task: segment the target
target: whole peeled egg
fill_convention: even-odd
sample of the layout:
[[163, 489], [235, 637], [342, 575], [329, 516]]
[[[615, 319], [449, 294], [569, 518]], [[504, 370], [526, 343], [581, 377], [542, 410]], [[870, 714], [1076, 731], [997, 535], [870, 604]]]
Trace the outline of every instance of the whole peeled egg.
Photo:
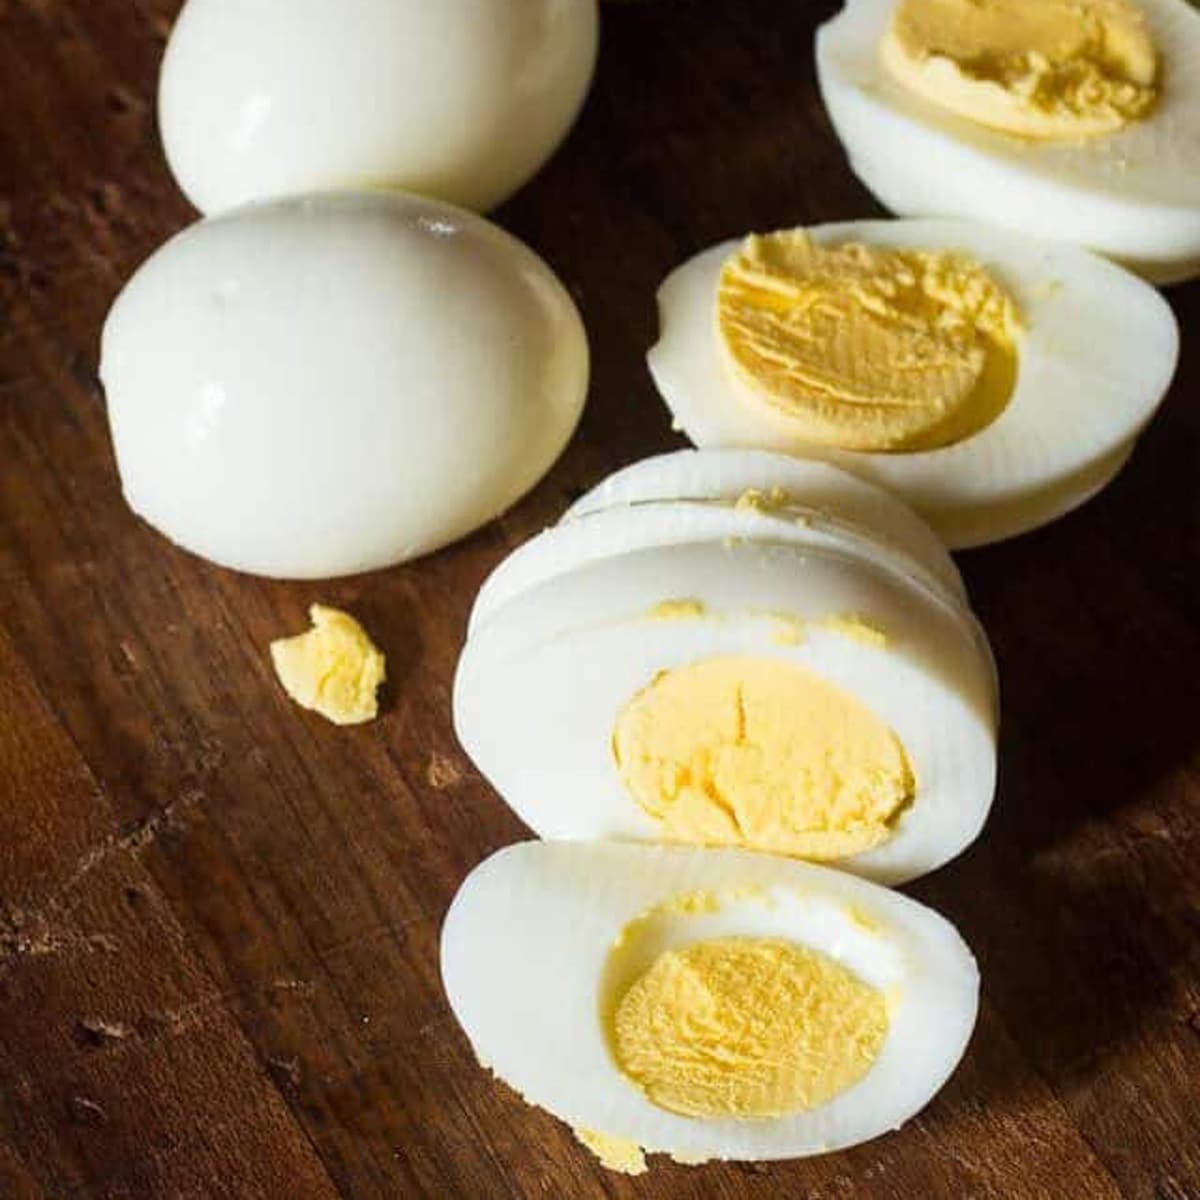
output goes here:
[[116, 456], [126, 498], [134, 510], [177, 544], [225, 566], [279, 578], [320, 578], [379, 568], [432, 551], [483, 525], [519, 499], [553, 463], [574, 430], [588, 389], [588, 351], [582, 324], [571, 298], [544, 262], [520, 242], [481, 218], [441, 203], [395, 193], [327, 195], [270, 202], [201, 221], [172, 239], [143, 265], [117, 298], [102, 333], [101, 368]]
[[205, 0], [188, 0], [174, 27], [163, 62], [159, 96], [160, 124], [168, 160], [183, 191], [202, 213], [213, 213], [250, 200], [313, 191], [389, 185], [483, 211], [497, 205], [535, 173], [563, 139], [582, 105], [594, 68], [598, 31], [597, 0]]

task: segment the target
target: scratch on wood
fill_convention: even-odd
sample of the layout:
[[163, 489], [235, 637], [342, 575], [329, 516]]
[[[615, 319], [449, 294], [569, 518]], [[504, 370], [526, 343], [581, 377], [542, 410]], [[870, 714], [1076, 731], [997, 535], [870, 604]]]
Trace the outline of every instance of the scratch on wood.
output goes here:
[[84, 1096], [75, 1095], [68, 1100], [68, 1112], [71, 1118], [75, 1123], [93, 1126], [103, 1124], [107, 1121], [107, 1114], [104, 1108], [97, 1102]]
[[138, 1021], [137, 1032], [146, 1037], [166, 1030], [172, 1037], [202, 1026], [211, 1013], [227, 1008], [229, 1003], [256, 994], [276, 995], [280, 993], [307, 995], [316, 992], [316, 985], [308, 980], [281, 978], [270, 981], [266, 986], [223, 989], [176, 1009], [151, 1011]]
[[266, 1059], [267, 1065], [280, 1080], [294, 1088], [299, 1088], [302, 1080], [302, 1071], [300, 1061], [298, 1057], [271, 1056]]
[[271, 981], [271, 988], [277, 991], [310, 994], [316, 990], [315, 984], [308, 980], [300, 979], [278, 978]]
[[93, 871], [114, 856], [125, 855], [136, 859], [165, 832], [185, 828], [185, 815], [204, 800], [203, 792], [195, 790], [184, 793], [158, 813], [137, 823], [133, 828], [121, 834], [111, 834], [84, 853], [59, 889], [35, 910], [28, 912], [14, 906], [0, 913], [0, 979], [5, 978], [20, 961], [42, 958], [77, 949], [93, 952], [115, 953], [119, 948], [119, 940], [107, 933], [84, 933], [70, 927], [64, 921], [70, 897]]
[[76, 1039], [80, 1044], [96, 1048], [100, 1048], [115, 1042], [122, 1042], [134, 1036], [134, 1030], [129, 1026], [119, 1021], [110, 1021], [95, 1017], [86, 1017], [79, 1020], [76, 1025]]
[[120, 948], [117, 939], [105, 934], [84, 935], [71, 929], [58, 930], [39, 914], [28, 915], [18, 910], [11, 910], [0, 919], [0, 980], [20, 960], [43, 958], [70, 950], [81, 949], [85, 952], [115, 953]]

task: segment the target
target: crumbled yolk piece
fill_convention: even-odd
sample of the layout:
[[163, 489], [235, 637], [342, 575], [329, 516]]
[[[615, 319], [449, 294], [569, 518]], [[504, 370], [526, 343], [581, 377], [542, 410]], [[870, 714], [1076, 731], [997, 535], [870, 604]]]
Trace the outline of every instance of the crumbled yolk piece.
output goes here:
[[615, 724], [612, 749], [621, 778], [632, 798], [659, 823], [665, 839], [694, 844], [740, 846], [827, 861], [861, 853], [885, 841], [916, 792], [915, 778], [903, 746], [893, 731], [853, 696], [802, 667], [773, 658], [715, 657], [661, 673], [624, 705]]
[[867, 451], [921, 450], [949, 444], [978, 432], [998, 416], [1007, 403], [1016, 380], [1019, 319], [1014, 302], [980, 264], [961, 254], [847, 244], [817, 247], [802, 229], [749, 237], [723, 266], [718, 291], [718, 341], [729, 377], [748, 400], [787, 418], [798, 436], [815, 444]]
[[1128, 0], [900, 0], [880, 48], [881, 59], [897, 81], [936, 105], [982, 125], [1029, 139], [1075, 139], [1109, 134], [1146, 115], [1157, 98], [1158, 56], [1142, 15]]
[[647, 612], [648, 619], [662, 621], [689, 620], [697, 620], [703, 618], [706, 613], [706, 605], [697, 599], [685, 598], [663, 600]]
[[789, 494], [781, 487], [773, 487], [766, 493], [754, 488], [745, 490], [737, 499], [734, 506], [736, 511], [751, 511], [769, 515], [787, 507], [790, 502]]
[[694, 1118], [777, 1118], [825, 1104], [868, 1073], [886, 1038], [889, 1020], [883, 995], [826, 955], [779, 938], [731, 938], [703, 941], [661, 954], [623, 993], [613, 1013], [612, 1046], [619, 1067], [657, 1106]]
[[577, 1139], [596, 1156], [604, 1167], [617, 1172], [630, 1175], [639, 1175], [646, 1172], [647, 1166], [643, 1150], [635, 1141], [583, 1128], [578, 1128], [573, 1131]]
[[315, 603], [309, 610], [313, 628], [304, 634], [274, 641], [270, 649], [276, 673], [288, 695], [303, 707], [315, 711], [338, 725], [358, 724], [374, 719], [378, 712], [376, 693], [385, 676], [385, 659], [359, 623], [347, 613]]
[[863, 618], [850, 615], [835, 615], [826, 618], [819, 622], [820, 626], [864, 645], [884, 648], [889, 644], [886, 632], [876, 624]]

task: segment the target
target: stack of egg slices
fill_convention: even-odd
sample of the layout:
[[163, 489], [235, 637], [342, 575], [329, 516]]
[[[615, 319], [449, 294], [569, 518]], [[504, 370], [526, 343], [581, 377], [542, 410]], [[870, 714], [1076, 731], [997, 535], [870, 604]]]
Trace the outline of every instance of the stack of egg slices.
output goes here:
[[487, 581], [476, 602], [453, 693], [460, 742], [518, 814], [549, 842], [515, 846], [488, 859], [464, 884], [444, 924], [441, 968], [450, 1002], [482, 1061], [529, 1099], [567, 1121], [611, 1168], [640, 1172], [646, 1150], [682, 1159], [795, 1157], [853, 1144], [895, 1127], [925, 1105], [959, 1060], [974, 1023], [979, 978], [968, 948], [943, 918], [873, 882], [909, 881], [954, 857], [977, 836], [993, 798], [998, 694], [991, 654], [946, 549], [926, 526], [890, 494], [835, 467], [757, 451], [681, 451], [621, 471], [579, 501], [562, 522], [517, 550]]
[[998, 696], [991, 654], [946, 549], [982, 545], [1035, 528], [1081, 504], [1118, 474], [1170, 385], [1180, 342], [1171, 309], [1147, 282], [1079, 242], [1165, 282], [1200, 273], [1200, 17], [1176, 0], [853, 0], [817, 34], [818, 73], [828, 109], [861, 179], [905, 220], [852, 222], [752, 236], [705, 251], [670, 275], [659, 293], [662, 332], [648, 367], [679, 428], [699, 447], [621, 470], [498, 567], [478, 595], [455, 684], [455, 725], [464, 748], [518, 815], [546, 840], [498, 852], [468, 878], [446, 917], [441, 954], [448, 998], [482, 1061], [532, 1102], [562, 1118], [608, 1167], [637, 1174], [649, 1150], [683, 1161], [789, 1158], [851, 1145], [898, 1126], [930, 1100], [961, 1058], [974, 1023], [979, 979], [970, 952], [946, 920], [886, 888], [941, 866], [978, 836], [993, 797]]
[[[1125, 464], [1174, 375], [1179, 335], [1169, 307], [1142, 277], [1162, 283], [1200, 274], [1200, 17], [1181, 0], [849, 0], [816, 38], [819, 85], [855, 172], [899, 218], [784, 230], [718, 246], [681, 265], [660, 289], [662, 331], [648, 367], [676, 423], [700, 449], [640, 462], [607, 480], [495, 570], [478, 597], [456, 678], [453, 716], [462, 745], [513, 808], [542, 838], [495, 854], [467, 879], [445, 918], [441, 961], [448, 999], [483, 1063], [573, 1129], [613, 1169], [638, 1172], [648, 1150], [686, 1161], [788, 1158], [852, 1145], [897, 1126], [928, 1102], [961, 1058], [975, 1021], [979, 978], [968, 947], [941, 916], [889, 889], [946, 863], [979, 835], [995, 791], [998, 693], [991, 653], [948, 552], [1037, 528], [1096, 494]], [[167, 48], [159, 100], [164, 143], [175, 177], [205, 217], [158, 251], [119, 296], [104, 330], [101, 368], [122, 484], [132, 508], [176, 542], [221, 564], [277, 577], [318, 578], [383, 567], [434, 550], [487, 522], [530, 489], [567, 444], [588, 390], [587, 340], [570, 295], [531, 250], [470, 211], [495, 205], [534, 173], [570, 127], [592, 77], [597, 0], [187, 0]]]

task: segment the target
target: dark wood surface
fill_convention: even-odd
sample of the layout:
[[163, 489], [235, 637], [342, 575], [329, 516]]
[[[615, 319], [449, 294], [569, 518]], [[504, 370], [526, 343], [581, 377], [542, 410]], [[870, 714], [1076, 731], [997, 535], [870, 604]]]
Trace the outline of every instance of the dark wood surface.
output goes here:
[[[576, 293], [594, 343], [594, 384], [581, 432], [547, 481], [502, 523], [423, 563], [328, 585], [279, 584], [228, 574], [174, 549], [128, 513], [119, 493], [95, 371], [99, 323], [124, 278], [191, 214], [167, 175], [156, 138], [152, 90], [175, 0], [0, 0], [0, 1195], [7, 1197], [686, 1197], [1200, 1197], [1200, 655], [1197, 592], [1200, 545], [1200, 284], [1170, 294], [1186, 330], [1184, 362], [1171, 398], [1126, 472], [1103, 497], [1045, 531], [962, 559], [969, 585], [998, 652], [1005, 697], [1001, 789], [987, 834], [965, 857], [910, 890], [958, 923], [981, 960], [982, 1016], [966, 1061], [937, 1100], [898, 1135], [825, 1159], [768, 1166], [658, 1167], [638, 1182], [604, 1174], [551, 1117], [529, 1109], [477, 1067], [441, 996], [436, 953], [441, 914], [474, 863], [527, 832], [474, 772], [450, 732], [448, 689], [470, 602], [488, 569], [609, 469], [676, 443], [644, 368], [659, 278], [690, 252], [745, 230], [874, 214], [874, 205], [849, 173], [813, 90], [811, 30], [835, 5], [795, 0], [668, 0], [608, 7], [596, 89], [569, 144], [498, 219], [543, 254]], [[391, 680], [380, 721], [340, 731], [290, 705], [273, 681], [265, 651], [269, 639], [302, 626], [317, 597], [357, 612], [388, 654]]]

